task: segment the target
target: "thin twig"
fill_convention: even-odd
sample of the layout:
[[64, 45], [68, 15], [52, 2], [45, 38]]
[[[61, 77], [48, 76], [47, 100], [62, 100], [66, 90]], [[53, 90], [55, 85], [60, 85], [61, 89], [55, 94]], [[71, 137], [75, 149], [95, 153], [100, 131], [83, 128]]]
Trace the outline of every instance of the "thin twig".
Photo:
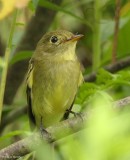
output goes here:
[[116, 62], [117, 50], [117, 44], [118, 38], [119, 26], [120, 12], [121, 4], [121, 0], [116, 0], [116, 5], [115, 18], [115, 22], [114, 37], [113, 41], [112, 56], [112, 62], [115, 63]]
[[7, 125], [15, 121], [16, 121], [16, 118], [17, 120], [20, 116], [25, 114], [26, 112], [27, 114], [27, 106], [22, 106], [24, 107], [19, 107], [16, 109], [14, 109], [7, 114], [6, 116], [2, 117], [2, 122], [1, 123], [0, 128], [1, 134], [2, 132]]
[[[130, 66], [130, 56], [129, 56], [125, 58], [120, 60], [120, 61], [117, 62], [113, 64], [103, 67], [104, 69], [112, 73], [114, 73], [121, 70]], [[88, 75], [86, 75], [84, 76], [85, 82], [92, 82], [96, 80], [97, 73], [95, 72], [92, 73]]]

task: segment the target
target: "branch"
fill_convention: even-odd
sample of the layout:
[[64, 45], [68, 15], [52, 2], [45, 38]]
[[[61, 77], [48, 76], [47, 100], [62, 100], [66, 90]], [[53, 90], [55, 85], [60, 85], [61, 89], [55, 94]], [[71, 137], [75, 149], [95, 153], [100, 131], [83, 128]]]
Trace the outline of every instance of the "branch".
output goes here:
[[[130, 66], [130, 56], [129, 56], [125, 58], [120, 60], [117, 62], [113, 64], [111, 64], [107, 66], [103, 67], [104, 69], [112, 73], [114, 73], [121, 70]], [[92, 82], [96, 80], [97, 72], [94, 72], [88, 75], [86, 75], [84, 76], [85, 82]]]
[[120, 108], [120, 109], [124, 107], [125, 106], [129, 105], [130, 103], [130, 96], [127, 97], [122, 99], [114, 102], [114, 107], [116, 108]]
[[[87, 114], [82, 114], [81, 118], [80, 116], [79, 116], [63, 121], [52, 127], [50, 127], [46, 129], [51, 136], [51, 139], [47, 134], [43, 133], [44, 135], [44, 139], [48, 142], [54, 142], [54, 140], [57, 140], [69, 135], [78, 131], [84, 128], [84, 123], [88, 118], [88, 114], [86, 113]], [[34, 134], [28, 137], [13, 144], [5, 148], [0, 151], [0, 158], [1, 160], [5, 159], [4, 160], [8, 159], [13, 156], [17, 158], [23, 156], [27, 154], [31, 151], [35, 150], [42, 142], [41, 138], [39, 134], [40, 133], [34, 133]], [[32, 140], [33, 138], [33, 142]]]
[[[85, 125], [84, 125], [89, 118], [90, 117], [90, 113], [82, 113], [81, 115], [76, 117], [70, 118], [66, 120], [61, 122], [56, 125], [47, 128], [48, 133], [50, 133], [51, 137], [51, 138], [46, 134], [44, 132], [44, 139], [48, 142], [54, 142], [54, 140], [57, 140], [69, 135], [70, 135], [79, 131], [80, 130], [85, 128]], [[11, 159], [13, 156], [13, 159], [15, 159], [19, 157], [23, 156], [27, 154], [31, 151], [35, 150], [42, 142], [40, 135], [37, 133], [35, 133], [30, 136], [15, 143], [1, 150], [0, 151], [0, 159], [2, 160]], [[126, 97], [126, 98], [120, 100], [113, 103], [113, 106], [116, 108], [120, 108], [125, 106], [129, 104], [130, 104], [130, 97]], [[32, 140], [33, 138], [33, 142]]]

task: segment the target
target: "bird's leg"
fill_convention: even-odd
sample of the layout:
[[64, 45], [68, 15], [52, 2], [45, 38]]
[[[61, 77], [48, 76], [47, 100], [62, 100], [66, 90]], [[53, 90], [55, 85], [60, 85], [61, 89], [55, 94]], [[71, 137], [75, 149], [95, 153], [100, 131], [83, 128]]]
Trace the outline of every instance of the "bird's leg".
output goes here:
[[73, 102], [69, 109], [67, 109], [63, 117], [63, 121], [64, 120], [68, 119], [69, 115], [71, 112], [74, 102], [73, 100]]
[[40, 133], [49, 133], [47, 131], [43, 126], [42, 118], [41, 116], [40, 127]]
[[66, 115], [66, 114], [69, 115], [70, 113], [74, 115], [74, 117], [78, 117], [77, 116], [81, 118], [82, 122], [83, 120], [83, 119], [81, 115], [81, 113], [78, 113], [71, 110], [72, 108], [72, 107], [68, 109], [67, 109], [65, 114], [64, 115]]
[[49, 142], [52, 142], [53, 140], [51, 134], [44, 128], [42, 120], [42, 116], [41, 118], [40, 125], [40, 133], [42, 138], [46, 137]]

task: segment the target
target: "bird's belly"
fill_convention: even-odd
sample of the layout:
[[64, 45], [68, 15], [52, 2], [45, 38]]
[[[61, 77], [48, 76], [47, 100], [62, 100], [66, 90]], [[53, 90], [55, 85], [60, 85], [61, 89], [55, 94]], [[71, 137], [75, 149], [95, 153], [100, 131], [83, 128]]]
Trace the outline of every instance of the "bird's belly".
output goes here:
[[[40, 121], [39, 117], [42, 117], [43, 125], [44, 127], [49, 126], [55, 123], [60, 121], [62, 118], [67, 108], [68, 109], [70, 107], [74, 99], [77, 89], [77, 88], [74, 89], [72, 85], [73, 90], [72, 88], [71, 90], [69, 86], [67, 86], [61, 87], [60, 85], [55, 87], [50, 92], [46, 90], [46, 94], [47, 95], [41, 94], [36, 96], [38, 97], [34, 99], [33, 104], [33, 113], [34, 111], [36, 118], [37, 116], [36, 121], [38, 120], [37, 124], [41, 123], [38, 121]], [[41, 87], [40, 91], [41, 89], [40, 93], [45, 92], [45, 89], [43, 92]]]
[[[74, 64], [74, 66], [70, 66], [66, 69], [64, 69], [64, 67], [59, 66], [58, 71], [55, 68], [55, 65], [53, 65], [54, 67], [53, 69], [47, 70], [47, 72], [38, 72], [41, 74], [36, 76], [38, 77], [33, 77], [35, 78], [33, 86], [33, 88], [35, 92], [32, 91], [33, 101], [32, 108], [36, 121], [38, 127], [40, 124], [41, 116], [43, 125], [45, 128], [58, 122], [61, 120], [66, 110], [66, 109], [70, 108], [71, 104], [72, 104], [77, 91], [79, 76], [79, 68], [77, 69]], [[44, 83], [42, 82], [41, 81], [41, 80], [45, 82]], [[39, 88], [37, 87], [38, 85], [39, 87]], [[41, 83], [41, 87], [40, 85]]]

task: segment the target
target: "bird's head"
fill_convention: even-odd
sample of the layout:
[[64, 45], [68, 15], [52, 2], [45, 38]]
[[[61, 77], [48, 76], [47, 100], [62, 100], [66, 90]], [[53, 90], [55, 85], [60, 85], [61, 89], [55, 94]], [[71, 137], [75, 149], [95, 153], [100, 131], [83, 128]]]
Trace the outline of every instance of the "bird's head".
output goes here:
[[57, 31], [53, 31], [45, 34], [38, 43], [36, 50], [36, 51], [46, 55], [54, 55], [63, 54], [67, 52], [75, 52], [75, 49], [77, 41], [82, 37], [84, 36], [82, 34], [78, 34], [74, 35], [74, 34], [68, 31], [64, 30], [55, 30]]

